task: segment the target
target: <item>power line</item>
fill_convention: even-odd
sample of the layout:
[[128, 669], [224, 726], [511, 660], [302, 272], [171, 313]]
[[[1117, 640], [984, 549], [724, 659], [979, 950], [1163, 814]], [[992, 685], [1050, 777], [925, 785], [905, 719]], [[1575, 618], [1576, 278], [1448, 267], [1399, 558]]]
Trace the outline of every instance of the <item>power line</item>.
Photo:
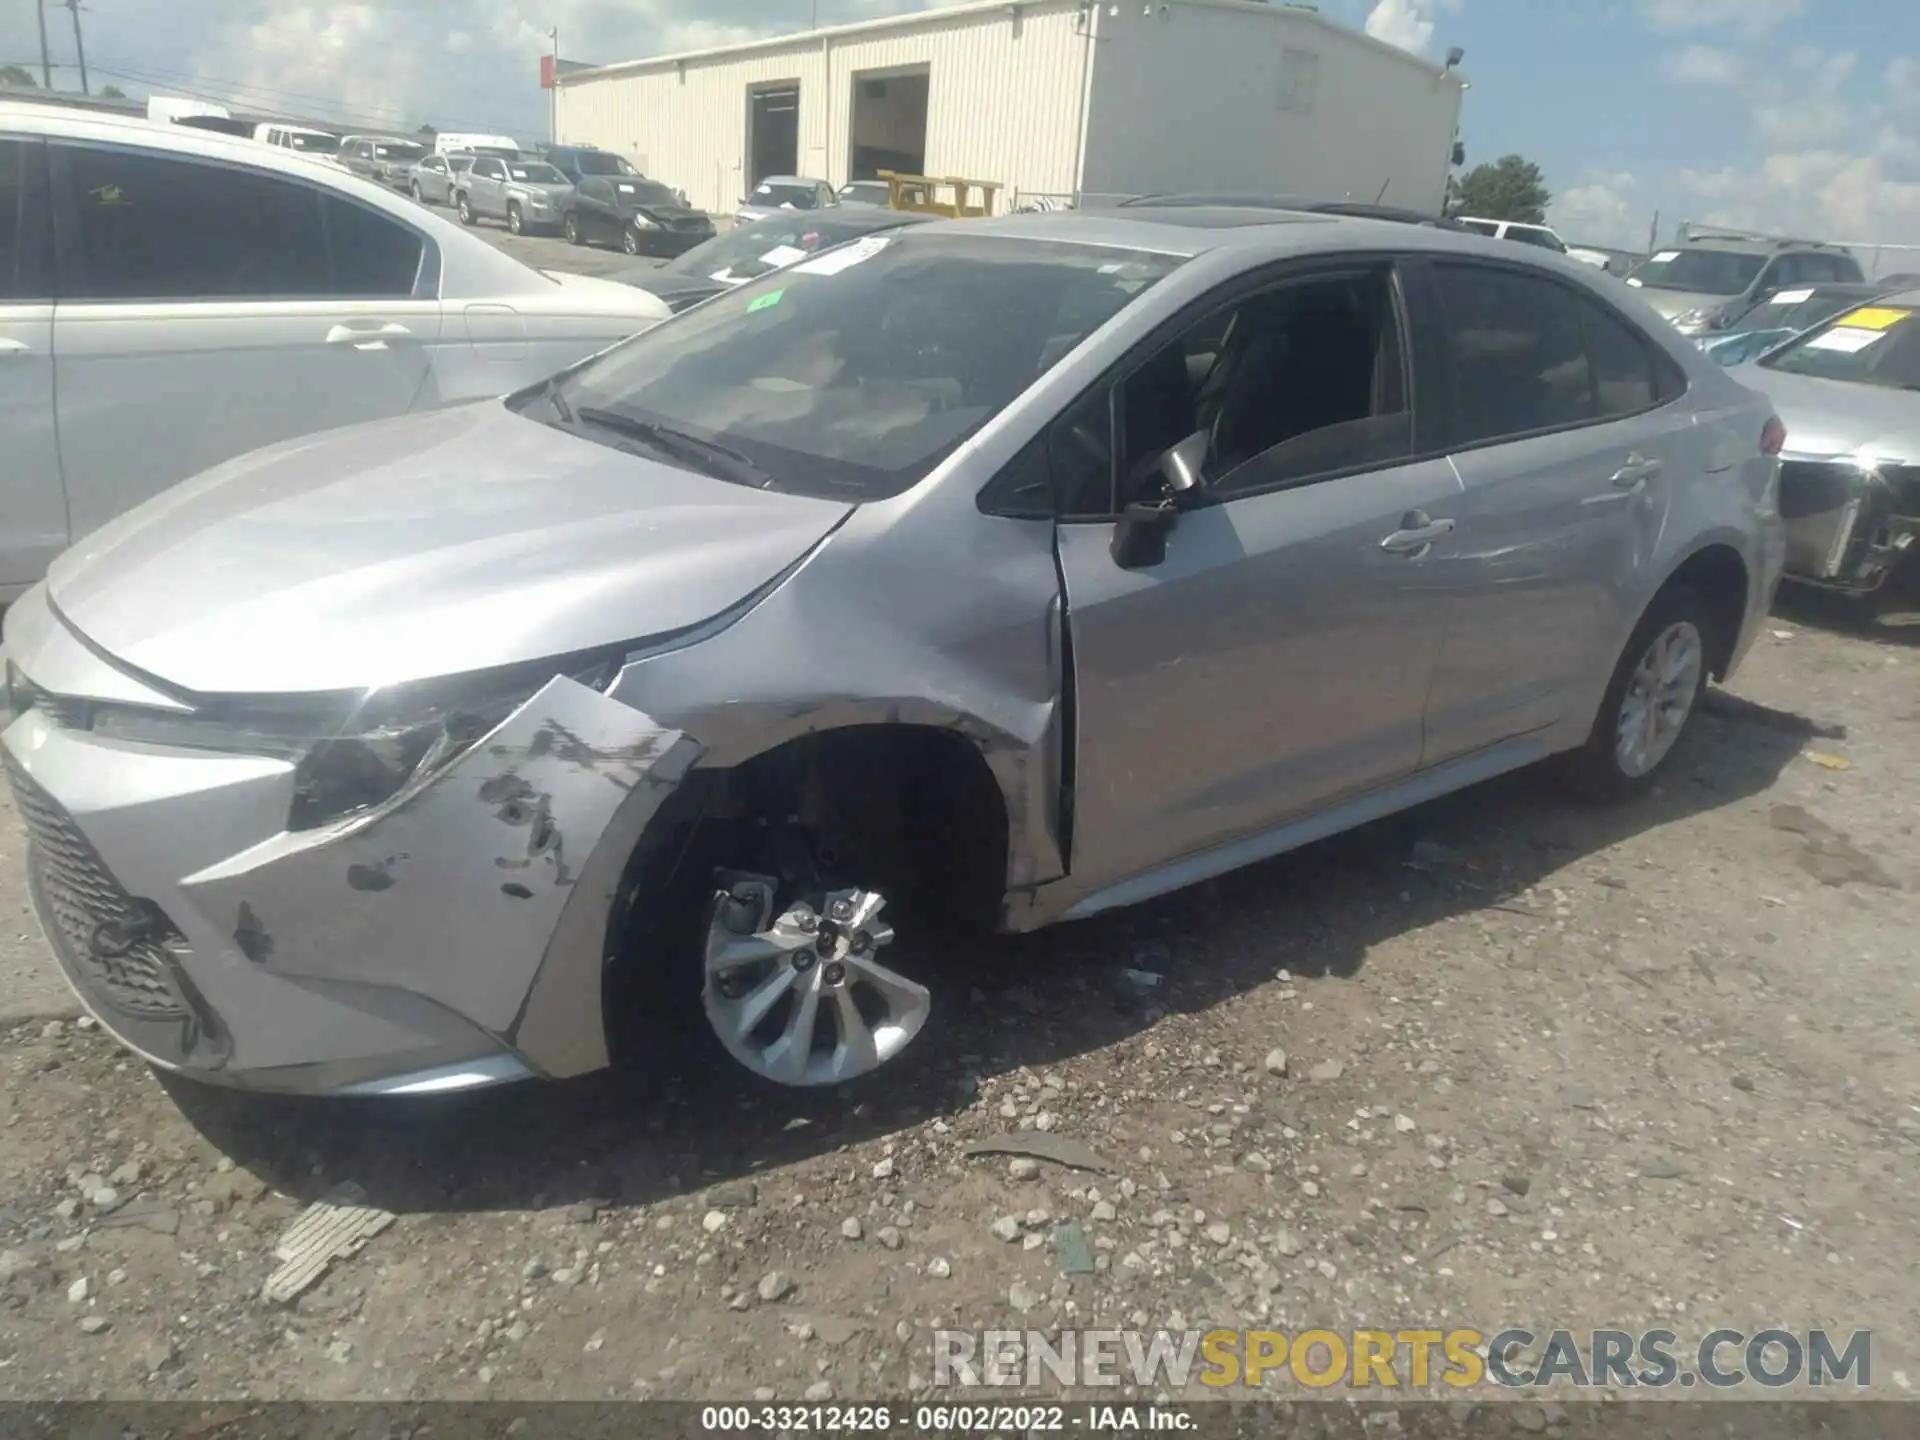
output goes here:
[[79, 76], [83, 95], [90, 95], [84, 46], [81, 27], [79, 0], [63, 0], [65, 8], [69, 8], [75, 42]]

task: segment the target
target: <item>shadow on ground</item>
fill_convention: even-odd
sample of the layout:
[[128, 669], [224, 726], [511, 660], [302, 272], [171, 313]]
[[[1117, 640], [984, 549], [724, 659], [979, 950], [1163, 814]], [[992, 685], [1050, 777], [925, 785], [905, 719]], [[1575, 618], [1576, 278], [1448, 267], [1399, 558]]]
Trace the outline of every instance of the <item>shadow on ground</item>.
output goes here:
[[[1698, 719], [1661, 790], [1622, 807], [1590, 808], [1568, 801], [1544, 769], [1522, 772], [1140, 907], [1036, 935], [971, 940], [933, 960], [937, 1010], [925, 1036], [875, 1084], [806, 1092], [763, 1087], [732, 1067], [663, 1056], [645, 1070], [433, 1101], [327, 1102], [270, 1100], [173, 1082], [168, 1086], [190, 1122], [224, 1151], [289, 1194], [311, 1199], [344, 1178], [359, 1182], [377, 1205], [407, 1213], [536, 1208], [592, 1199], [616, 1207], [642, 1205], [929, 1122], [962, 1107], [981, 1076], [1059, 1063], [1138, 1033], [1155, 1017], [1151, 1006], [1196, 1013], [1222, 1005], [1288, 969], [1305, 984], [1356, 974], [1373, 945], [1448, 918], [1507, 903], [1564, 866], [1625, 838], [1764, 793], [1819, 724], [1725, 696]], [[1147, 1002], [1123, 986], [1126, 968], [1164, 975]]]

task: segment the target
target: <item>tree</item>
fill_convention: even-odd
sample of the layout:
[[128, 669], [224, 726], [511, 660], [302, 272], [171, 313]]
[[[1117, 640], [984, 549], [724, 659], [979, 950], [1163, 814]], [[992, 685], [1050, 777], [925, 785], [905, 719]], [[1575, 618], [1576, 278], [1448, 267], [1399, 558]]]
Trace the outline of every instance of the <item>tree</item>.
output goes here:
[[109, 84], [102, 88], [100, 96], [107, 99], [128, 99], [127, 93], [116, 85]]
[[1494, 161], [1478, 165], [1461, 176], [1455, 186], [1451, 213], [1469, 215], [1490, 219], [1539, 224], [1544, 222], [1552, 196], [1537, 165], [1517, 154], [1508, 154]]
[[31, 88], [38, 88], [38, 84], [28, 70], [16, 64], [8, 64], [0, 67], [0, 87]]

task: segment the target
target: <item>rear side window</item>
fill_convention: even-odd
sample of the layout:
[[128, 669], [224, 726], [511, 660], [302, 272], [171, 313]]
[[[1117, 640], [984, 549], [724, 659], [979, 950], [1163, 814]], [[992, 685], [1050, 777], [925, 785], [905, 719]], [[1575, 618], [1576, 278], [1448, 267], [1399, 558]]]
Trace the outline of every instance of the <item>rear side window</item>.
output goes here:
[[402, 296], [411, 294], [425, 244], [415, 232], [384, 216], [314, 187], [240, 168], [127, 149], [62, 146], [77, 225], [75, 243], [82, 265], [69, 290], [74, 299], [131, 301]]
[[51, 264], [51, 226], [43, 151], [40, 142], [0, 138], [0, 303], [53, 299]]
[[1441, 263], [1432, 268], [1447, 330], [1447, 358], [1454, 398], [1443, 426], [1448, 444], [1458, 446], [1639, 413], [1677, 395], [1684, 383], [1650, 341], [1605, 305], [1545, 278], [1492, 268]]

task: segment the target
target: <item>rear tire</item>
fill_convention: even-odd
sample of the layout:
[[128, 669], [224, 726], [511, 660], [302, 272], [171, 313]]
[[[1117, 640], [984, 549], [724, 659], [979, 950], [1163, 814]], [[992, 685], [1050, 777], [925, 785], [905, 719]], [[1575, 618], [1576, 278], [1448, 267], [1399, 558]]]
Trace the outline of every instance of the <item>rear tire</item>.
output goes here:
[[1578, 791], [1594, 800], [1625, 800], [1651, 789], [1666, 771], [1697, 711], [1706, 684], [1710, 656], [1719, 652], [1716, 609], [1698, 589], [1678, 584], [1657, 595], [1634, 630], [1616, 666], [1585, 746], [1566, 757], [1568, 778]]

